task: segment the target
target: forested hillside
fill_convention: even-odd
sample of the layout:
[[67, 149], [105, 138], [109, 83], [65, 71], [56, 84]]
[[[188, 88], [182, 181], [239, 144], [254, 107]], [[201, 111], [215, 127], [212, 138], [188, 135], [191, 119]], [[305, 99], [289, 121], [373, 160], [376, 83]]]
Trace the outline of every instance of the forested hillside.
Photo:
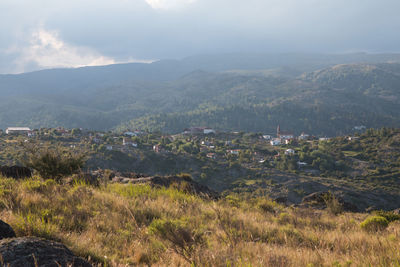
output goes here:
[[166, 60], [148, 64], [127, 64], [85, 68], [49, 70], [17, 75], [0, 75], [0, 129], [12, 126], [28, 126], [33, 128], [62, 126], [70, 128], [78, 127], [102, 130], [120, 130], [137, 128], [174, 133], [191, 126], [207, 126], [222, 130], [273, 132], [277, 124], [296, 133], [305, 131], [318, 135], [332, 135], [349, 133], [355, 125], [364, 125], [368, 127], [400, 127], [399, 108], [400, 64], [378, 62], [399, 62], [399, 55], [369, 55], [365, 54], [339, 55], [291, 55], [275, 56], [269, 55], [236, 55], [192, 57], [179, 61]]

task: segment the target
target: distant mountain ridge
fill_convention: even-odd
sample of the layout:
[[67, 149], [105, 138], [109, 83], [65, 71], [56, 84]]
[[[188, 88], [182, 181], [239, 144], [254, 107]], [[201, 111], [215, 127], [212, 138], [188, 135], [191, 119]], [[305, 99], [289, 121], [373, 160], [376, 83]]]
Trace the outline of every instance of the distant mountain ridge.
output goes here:
[[288, 128], [309, 131], [320, 134], [334, 134], [349, 131], [355, 123], [372, 127], [389, 126], [399, 126], [400, 63], [400, 54], [358, 54], [336, 55], [301, 54], [270, 55], [252, 54], [228, 54], [190, 57], [182, 60], [164, 60], [148, 64], [136, 63], [74, 69], [54, 69], [16, 75], [0, 75], [0, 128], [25, 125], [33, 128], [63, 126], [69, 128], [80, 127], [101, 130], [136, 128], [177, 132], [188, 126], [205, 125], [225, 130], [270, 131], [279, 122]]

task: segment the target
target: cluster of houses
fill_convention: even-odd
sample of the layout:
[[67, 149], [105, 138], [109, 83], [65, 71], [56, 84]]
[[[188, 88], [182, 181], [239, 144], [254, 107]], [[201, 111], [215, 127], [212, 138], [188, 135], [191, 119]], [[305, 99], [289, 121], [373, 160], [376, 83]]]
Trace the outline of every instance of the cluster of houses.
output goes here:
[[276, 138], [274, 138], [270, 135], [263, 135], [263, 138], [270, 141], [270, 144], [273, 146], [278, 146], [284, 144], [288, 144], [294, 140], [297, 139], [298, 140], [307, 140], [311, 139], [310, 135], [303, 133], [299, 136], [296, 138], [294, 134], [290, 132], [287, 132], [281, 131], [279, 124], [277, 128]]
[[188, 128], [184, 129], [183, 134], [185, 135], [187, 135], [192, 134], [190, 135], [203, 134], [207, 135], [210, 134], [216, 134], [216, 131], [214, 129], [206, 127], [190, 127], [192, 128]]

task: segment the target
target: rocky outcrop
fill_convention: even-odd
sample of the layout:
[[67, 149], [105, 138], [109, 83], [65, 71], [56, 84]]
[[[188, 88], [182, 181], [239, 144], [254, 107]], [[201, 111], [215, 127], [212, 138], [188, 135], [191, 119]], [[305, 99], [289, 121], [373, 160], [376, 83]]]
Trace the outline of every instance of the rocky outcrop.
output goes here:
[[11, 238], [16, 237], [16, 235], [14, 231], [10, 225], [1, 220], [0, 221], [0, 239], [7, 238]]
[[77, 257], [66, 247], [60, 243], [34, 237], [21, 237], [19, 238], [9, 238], [0, 240], [0, 252], [2, 264], [3, 266], [18, 267], [22, 266], [27, 267], [43, 266], [48, 267], [70, 266], [77, 267], [88, 267], [93, 266], [85, 260], [79, 257]]
[[6, 177], [18, 179], [23, 178], [28, 178], [32, 176], [32, 170], [26, 167], [16, 166], [0, 166], [0, 174]]

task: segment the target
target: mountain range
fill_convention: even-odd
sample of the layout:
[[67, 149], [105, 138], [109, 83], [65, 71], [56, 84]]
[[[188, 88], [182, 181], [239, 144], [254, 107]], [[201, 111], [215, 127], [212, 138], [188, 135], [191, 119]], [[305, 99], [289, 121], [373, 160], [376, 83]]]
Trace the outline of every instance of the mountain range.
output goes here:
[[14, 75], [0, 75], [0, 129], [12, 126], [28, 126], [34, 128], [63, 126], [69, 128], [79, 127], [98, 130], [123, 130], [136, 128], [174, 133], [191, 126], [206, 126], [222, 130], [273, 132], [278, 124], [283, 128], [297, 133], [306, 132], [317, 135], [335, 135], [351, 132], [354, 126], [361, 125], [368, 127], [400, 127], [400, 54], [359, 54], [333, 55], [311, 54], [285, 54], [281, 55], [247, 54], [207, 55], [191, 57], [180, 60], [161, 60], [150, 64], [134, 63], [72, 69], [54, 69]]

